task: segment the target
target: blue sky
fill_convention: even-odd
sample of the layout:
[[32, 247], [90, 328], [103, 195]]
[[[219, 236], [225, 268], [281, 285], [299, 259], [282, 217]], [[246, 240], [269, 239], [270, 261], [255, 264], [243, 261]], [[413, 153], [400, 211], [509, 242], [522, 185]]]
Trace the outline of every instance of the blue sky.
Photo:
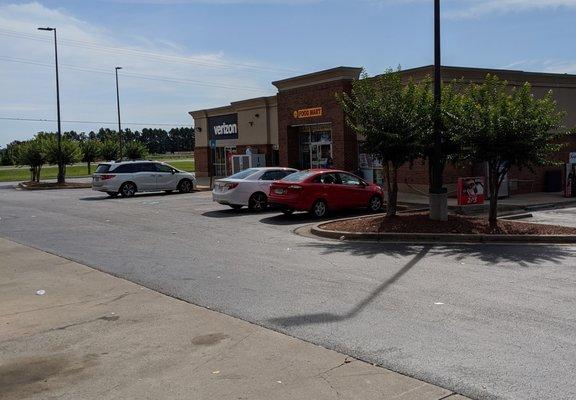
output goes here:
[[[56, 123], [11, 121], [3, 118], [55, 119], [53, 51], [50, 33], [36, 31], [37, 26], [57, 26], [59, 38], [62, 119], [66, 121], [91, 121], [95, 123], [64, 122], [63, 130], [91, 131], [116, 120], [114, 66], [121, 65], [122, 118], [132, 130], [150, 126], [191, 125], [187, 111], [223, 105], [231, 101], [276, 93], [270, 81], [341, 65], [365, 67], [371, 75], [399, 65], [406, 68], [432, 64], [432, 0], [82, 0], [0, 1], [0, 147], [13, 140], [30, 138], [39, 130], [56, 130]], [[534, 71], [576, 73], [576, 0], [443, 0], [443, 64], [449, 65], [520, 69]]]

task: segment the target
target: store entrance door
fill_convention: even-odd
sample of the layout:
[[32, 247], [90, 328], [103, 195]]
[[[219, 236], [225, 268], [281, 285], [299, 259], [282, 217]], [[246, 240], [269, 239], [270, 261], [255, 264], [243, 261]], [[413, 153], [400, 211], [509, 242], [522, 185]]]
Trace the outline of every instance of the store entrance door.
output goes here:
[[310, 169], [328, 168], [332, 168], [332, 147], [331, 143], [315, 142], [317, 143], [310, 143]]
[[300, 165], [300, 169], [313, 169], [333, 167], [331, 129], [331, 123], [321, 123], [323, 124], [304, 125], [297, 127], [298, 131], [300, 148], [299, 151]]

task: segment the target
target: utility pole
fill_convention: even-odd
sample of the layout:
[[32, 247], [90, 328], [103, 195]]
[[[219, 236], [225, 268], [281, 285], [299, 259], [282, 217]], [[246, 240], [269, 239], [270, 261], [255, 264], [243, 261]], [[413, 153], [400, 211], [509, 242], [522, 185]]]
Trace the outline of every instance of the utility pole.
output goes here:
[[434, 0], [434, 59], [434, 89], [433, 132], [434, 140], [433, 155], [430, 161], [431, 165], [431, 179], [429, 192], [430, 200], [430, 217], [432, 220], [447, 221], [447, 190], [443, 186], [442, 142], [441, 99], [442, 80], [441, 65], [441, 15], [440, 0]]
[[119, 146], [119, 158], [121, 161], [122, 157], [122, 146], [123, 142], [121, 124], [120, 106], [119, 91], [118, 74], [118, 70], [122, 69], [122, 67], [118, 66], [116, 67], [115, 68], [116, 84], [117, 104], [118, 124]]
[[46, 27], [41, 27], [37, 30], [46, 31], [52, 31], [54, 35], [55, 62], [56, 82], [57, 106], [57, 121], [58, 127], [57, 136], [58, 158], [58, 171], [57, 180], [58, 184], [65, 184], [65, 167], [62, 162], [62, 151], [61, 142], [62, 138], [61, 125], [60, 99], [59, 92], [59, 72], [58, 63], [57, 40], [57, 33], [56, 28]]

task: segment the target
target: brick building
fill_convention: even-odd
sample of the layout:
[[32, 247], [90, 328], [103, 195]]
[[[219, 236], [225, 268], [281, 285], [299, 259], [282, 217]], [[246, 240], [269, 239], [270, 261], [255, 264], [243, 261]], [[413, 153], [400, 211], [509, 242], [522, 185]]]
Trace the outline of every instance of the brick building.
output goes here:
[[[235, 154], [244, 154], [248, 146], [255, 153], [265, 154], [266, 165], [280, 165], [303, 169], [329, 166], [340, 169], [362, 173], [367, 180], [381, 181], [381, 168], [364, 154], [362, 142], [346, 124], [344, 115], [335, 95], [350, 91], [353, 80], [358, 79], [361, 72], [360, 68], [340, 67], [273, 82], [278, 92], [276, 96], [257, 98], [232, 103], [228, 106], [191, 112], [196, 128], [196, 169], [198, 177], [230, 175], [232, 171], [230, 158]], [[443, 67], [443, 78], [447, 83], [461, 78], [465, 82], [481, 83], [488, 73], [496, 75], [513, 86], [519, 86], [527, 82], [532, 83], [535, 96], [542, 96], [551, 89], [560, 109], [567, 112], [565, 125], [576, 126], [576, 75], [540, 73], [518, 71], [452, 67]], [[539, 168], [535, 172], [513, 170], [509, 173], [507, 187], [511, 193], [534, 192], [549, 190], [560, 190], [558, 182], [563, 174], [564, 167]], [[403, 167], [399, 172], [400, 190], [426, 193], [428, 186], [428, 166], [423, 162], [417, 161], [414, 165]], [[449, 191], [453, 191], [458, 177], [485, 175], [484, 165], [465, 167], [446, 166], [445, 181]], [[428, 66], [401, 71], [405, 78], [421, 79], [433, 75], [433, 66]], [[576, 151], [576, 139], [571, 136], [569, 146], [556, 157], [559, 162], [568, 162], [568, 152]]]

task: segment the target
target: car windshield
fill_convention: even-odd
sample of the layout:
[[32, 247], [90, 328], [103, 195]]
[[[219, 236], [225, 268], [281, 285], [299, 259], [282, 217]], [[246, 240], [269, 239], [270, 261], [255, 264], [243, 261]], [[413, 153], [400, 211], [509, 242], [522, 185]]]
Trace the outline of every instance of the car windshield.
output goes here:
[[232, 175], [227, 178], [232, 179], [245, 179], [251, 175], [259, 171], [257, 170], [259, 169], [251, 168], [246, 170], [245, 170]]
[[110, 168], [110, 164], [99, 164], [95, 172], [98, 173], [103, 173], [108, 172]]
[[282, 181], [289, 182], [301, 182], [308, 178], [309, 177], [315, 174], [315, 172], [307, 171], [300, 171], [291, 174], [282, 179]]

